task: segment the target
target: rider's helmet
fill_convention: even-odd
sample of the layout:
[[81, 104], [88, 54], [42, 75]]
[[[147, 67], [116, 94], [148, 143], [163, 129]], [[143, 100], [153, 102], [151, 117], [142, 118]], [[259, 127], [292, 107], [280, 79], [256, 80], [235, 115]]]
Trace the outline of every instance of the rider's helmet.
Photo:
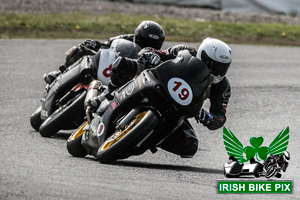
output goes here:
[[283, 156], [286, 160], [289, 160], [290, 158], [290, 153], [288, 151], [284, 151]]
[[164, 31], [161, 26], [157, 23], [153, 21], [142, 21], [136, 29], [135, 31], [134, 38], [134, 42], [140, 46], [141, 48], [150, 47], [154, 48], [158, 50], [161, 48], [165, 38], [165, 34]]
[[231, 49], [227, 44], [220, 40], [212, 38], [205, 38], [199, 47], [198, 50], [196, 57], [203, 61], [207, 66], [209, 68], [210, 72], [214, 79], [213, 82], [215, 84], [221, 81], [224, 77], [228, 70], [231, 63], [232, 58], [231, 55]]

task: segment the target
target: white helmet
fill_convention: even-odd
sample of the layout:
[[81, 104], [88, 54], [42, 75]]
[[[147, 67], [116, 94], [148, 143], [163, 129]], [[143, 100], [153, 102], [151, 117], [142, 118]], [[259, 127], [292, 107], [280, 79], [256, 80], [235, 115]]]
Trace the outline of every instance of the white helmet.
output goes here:
[[199, 47], [198, 50], [196, 57], [201, 60], [206, 64], [210, 71], [210, 72], [214, 79], [213, 83], [215, 84], [221, 81], [224, 77], [227, 72], [232, 60], [231, 53], [231, 48], [225, 43], [217, 39], [211, 38], [206, 38]]

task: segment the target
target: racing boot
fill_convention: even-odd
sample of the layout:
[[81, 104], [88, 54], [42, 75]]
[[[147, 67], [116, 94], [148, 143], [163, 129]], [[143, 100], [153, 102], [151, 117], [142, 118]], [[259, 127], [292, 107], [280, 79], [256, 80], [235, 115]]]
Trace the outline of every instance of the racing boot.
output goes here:
[[85, 107], [87, 119], [89, 123], [90, 123], [93, 117], [93, 113], [95, 113], [100, 116], [104, 113], [107, 108], [109, 104], [109, 101], [112, 100], [113, 96], [111, 94], [107, 89], [105, 85], [104, 87], [102, 84], [101, 89], [102, 90], [100, 95], [92, 97], [88, 96], [90, 92], [89, 90], [85, 103]]
[[88, 153], [90, 155], [92, 155], [96, 157], [99, 147], [97, 135], [97, 131], [100, 121], [101, 121], [99, 116], [94, 117], [91, 122], [86, 128], [85, 131], [82, 136], [82, 140], [81, 143]]
[[51, 84], [61, 73], [61, 71], [51, 71], [53, 72], [49, 72], [45, 74], [44, 74], [43, 78], [44, 80], [47, 84]]

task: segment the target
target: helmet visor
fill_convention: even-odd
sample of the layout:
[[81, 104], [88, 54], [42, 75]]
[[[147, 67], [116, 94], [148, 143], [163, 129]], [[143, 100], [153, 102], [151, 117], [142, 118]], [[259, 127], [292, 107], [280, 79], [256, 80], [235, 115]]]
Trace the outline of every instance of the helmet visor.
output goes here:
[[215, 61], [212, 61], [211, 66], [211, 73], [216, 76], [225, 76], [225, 75], [227, 72], [231, 63], [223, 63]]
[[147, 47], [151, 47], [157, 50], [160, 50], [162, 46], [163, 42], [163, 40], [155, 40], [147, 38], [143, 38], [139, 40], [140, 41], [135, 42], [143, 48]]

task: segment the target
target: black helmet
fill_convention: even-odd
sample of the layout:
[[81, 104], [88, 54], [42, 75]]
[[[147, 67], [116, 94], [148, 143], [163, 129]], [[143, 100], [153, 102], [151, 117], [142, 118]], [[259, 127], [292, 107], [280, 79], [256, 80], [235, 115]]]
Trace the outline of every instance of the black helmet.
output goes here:
[[154, 48], [158, 50], [161, 48], [165, 38], [165, 34], [161, 26], [157, 23], [153, 21], [144, 21], [142, 22], [141, 22], [137, 28], [136, 27], [134, 38], [134, 42], [140, 46], [141, 48], [150, 47]]

